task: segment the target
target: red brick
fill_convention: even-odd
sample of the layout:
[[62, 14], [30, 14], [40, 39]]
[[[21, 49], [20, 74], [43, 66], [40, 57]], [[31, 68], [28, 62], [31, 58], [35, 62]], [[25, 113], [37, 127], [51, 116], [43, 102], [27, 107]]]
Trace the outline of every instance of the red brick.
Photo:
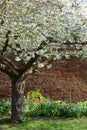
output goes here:
[[[53, 65], [51, 69], [47, 69], [46, 67], [40, 70], [34, 74], [27, 77], [26, 84], [26, 88], [25, 93], [27, 93], [27, 91], [40, 89], [43, 95], [47, 97], [51, 98], [55, 100], [66, 100], [72, 102], [87, 100], [87, 59], [84, 60], [76, 58], [72, 58], [72, 59], [66, 61], [65, 59], [60, 61], [57, 61], [53, 62]], [[1, 72], [0, 73], [0, 97], [7, 97], [11, 96], [11, 82], [8, 76]]]

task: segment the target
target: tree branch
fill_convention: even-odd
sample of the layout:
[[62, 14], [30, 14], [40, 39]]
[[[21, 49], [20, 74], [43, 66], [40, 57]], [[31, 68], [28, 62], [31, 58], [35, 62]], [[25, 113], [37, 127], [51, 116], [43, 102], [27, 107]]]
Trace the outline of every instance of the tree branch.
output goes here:
[[[49, 37], [44, 34], [44, 33], [39, 30], [44, 37], [50, 42], [48, 43], [58, 43], [58, 40], [55, 38], [51, 36], [49, 36]], [[70, 42], [69, 40], [64, 43], [62, 44], [69, 45], [75, 45], [77, 44], [80, 45], [78, 44], [83, 45], [87, 45], [87, 41], [81, 42], [76, 42], [78, 41], [72, 42]], [[76, 37], [75, 38], [76, 40]]]
[[4, 24], [4, 20], [3, 19], [0, 21], [0, 25], [3, 25]]
[[[67, 45], [74, 45], [78, 44], [79, 45], [87, 45], [87, 41], [81, 42], [75, 42], [77, 41], [73, 42], [67, 41], [62, 44]], [[53, 37], [46, 37], [49, 41], [49, 43], [55, 42], [53, 43], [58, 43], [58, 40]]]
[[6, 40], [4, 44], [5, 44], [2, 51], [1, 50], [1, 55], [3, 55], [6, 50], [8, 46], [9, 40], [9, 35], [11, 32], [12, 31], [8, 30], [5, 36]]
[[5, 73], [11, 78], [13, 75], [9, 69], [4, 65], [0, 64], [0, 71], [4, 72]]
[[[8, 74], [10, 70], [10, 73], [12, 73], [16, 75], [18, 75], [18, 68], [15, 66], [13, 64], [10, 60], [6, 58], [2, 55], [0, 55], [0, 69], [4, 71], [3, 69], [5, 69], [5, 71], [7, 71]], [[6, 69], [7, 69], [8, 70], [6, 70]]]
[[[21, 68], [19, 70], [20, 75], [21, 75], [25, 72], [30, 69], [34, 62], [38, 59], [39, 55], [36, 54], [38, 53], [35, 53], [35, 54], [34, 58], [32, 58], [26, 63], [28, 64], [26, 64]], [[42, 42], [38, 48], [37, 48], [36, 52], [38, 51], [44, 48], [45, 45], [46, 47], [47, 43], [44, 41], [42, 41]]]
[[87, 41], [81, 42], [72, 42], [68, 41], [63, 44], [68, 45], [77, 45], [75, 44], [82, 45], [87, 45]]

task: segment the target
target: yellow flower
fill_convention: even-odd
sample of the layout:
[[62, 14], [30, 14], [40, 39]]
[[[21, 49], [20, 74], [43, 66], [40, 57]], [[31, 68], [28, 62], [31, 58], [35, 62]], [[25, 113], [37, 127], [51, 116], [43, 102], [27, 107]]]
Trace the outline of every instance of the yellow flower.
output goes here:
[[28, 112], [26, 111], [28, 110], [24, 110], [24, 113]]
[[23, 97], [26, 98], [26, 96]]

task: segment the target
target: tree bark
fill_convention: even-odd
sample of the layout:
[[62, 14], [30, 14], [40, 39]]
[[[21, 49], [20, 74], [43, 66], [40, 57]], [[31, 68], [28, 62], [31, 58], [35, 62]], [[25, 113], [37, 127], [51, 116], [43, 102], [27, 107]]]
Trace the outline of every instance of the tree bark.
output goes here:
[[12, 93], [11, 108], [12, 113], [11, 118], [11, 122], [14, 123], [20, 123], [21, 119], [22, 115], [23, 117], [23, 113], [24, 109], [23, 111], [24, 105], [24, 93], [25, 85], [25, 81], [22, 81], [22, 79], [17, 79], [19, 80], [12, 80]]

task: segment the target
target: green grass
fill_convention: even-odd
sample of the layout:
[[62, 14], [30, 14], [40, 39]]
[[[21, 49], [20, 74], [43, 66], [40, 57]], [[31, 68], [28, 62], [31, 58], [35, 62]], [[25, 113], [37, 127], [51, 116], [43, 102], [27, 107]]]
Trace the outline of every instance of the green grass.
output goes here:
[[43, 119], [38, 118], [34, 119], [30, 119], [27, 123], [17, 124], [18, 125], [13, 125], [9, 123], [8, 124], [8, 119], [10, 118], [6, 118], [2, 117], [4, 118], [0, 118], [0, 130], [21, 130], [19, 129], [24, 130], [87, 130], [87, 119], [61, 119], [55, 118], [56, 119], [41, 118]]

